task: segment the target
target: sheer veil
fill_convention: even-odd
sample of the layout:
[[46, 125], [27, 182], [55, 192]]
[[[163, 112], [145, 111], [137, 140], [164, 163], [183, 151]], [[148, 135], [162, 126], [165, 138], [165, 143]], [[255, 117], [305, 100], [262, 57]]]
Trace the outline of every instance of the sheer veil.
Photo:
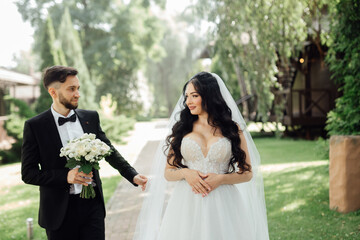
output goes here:
[[[247, 210], [245, 214], [253, 227], [251, 230], [256, 240], [262, 240], [269, 239], [263, 182], [260, 166], [260, 156], [250, 134], [247, 129], [246, 124], [233, 98], [220, 77], [216, 73], [211, 73], [217, 80], [222, 96], [232, 112], [232, 119], [239, 125], [242, 130], [246, 140], [251, 162], [253, 174], [253, 178], [249, 182], [236, 184]], [[166, 162], [166, 153], [163, 152], [165, 144], [165, 139], [160, 142], [153, 160], [151, 172], [145, 193], [145, 197], [143, 203], [142, 208], [138, 217], [137, 223], [134, 236], [134, 240], [155, 240], [157, 238], [166, 204], [165, 198], [168, 191], [168, 184], [164, 177], [164, 173]], [[184, 108], [183, 104], [184, 98], [182, 94], [171, 116], [167, 127], [169, 135], [173, 126], [180, 118], [180, 111]], [[239, 226], [239, 234], [241, 234], [241, 226]]]

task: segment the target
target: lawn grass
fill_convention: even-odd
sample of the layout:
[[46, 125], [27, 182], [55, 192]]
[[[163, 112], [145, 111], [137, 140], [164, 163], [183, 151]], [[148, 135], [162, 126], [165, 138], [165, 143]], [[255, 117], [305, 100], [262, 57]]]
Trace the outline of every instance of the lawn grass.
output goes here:
[[[0, 191], [0, 240], [17, 239], [15, 240], [23, 239], [27, 239], [26, 232], [26, 219], [30, 217], [34, 219], [33, 232], [34, 230], [34, 240], [40, 240], [47, 239], [46, 236], [45, 230], [41, 228], [38, 224], [39, 192], [38, 187], [36, 186], [22, 184], [9, 187], [2, 187]], [[107, 202], [115, 190], [122, 176], [117, 176], [102, 178], [102, 183], [105, 202]]]
[[264, 179], [270, 239], [360, 239], [360, 211], [348, 214], [342, 214], [329, 209], [329, 185], [328, 165], [325, 161], [325, 165], [305, 167], [294, 167], [278, 172], [264, 173]]
[[315, 162], [319, 163], [317, 155], [314, 151], [316, 141], [295, 140], [291, 139], [261, 138], [254, 138], [255, 143], [260, 153], [263, 165], [273, 164], [300, 163], [296, 166], [290, 166], [280, 171], [267, 171], [263, 172], [270, 239], [302, 239], [306, 240], [311, 239], [360, 239], [360, 211], [347, 214], [342, 214], [329, 209], [329, 183], [328, 160], [323, 160], [320, 165], [306, 166], [302, 166], [306, 163], [317, 161]]
[[255, 137], [254, 141], [258, 149], [261, 156], [261, 160], [262, 164], [275, 164], [280, 163], [303, 162], [308, 162], [316, 160], [322, 160], [326, 158], [317, 157], [316, 148], [316, 141], [311, 141], [299, 139], [299, 140], [290, 139], [290, 138], [280, 139], [273, 137]]

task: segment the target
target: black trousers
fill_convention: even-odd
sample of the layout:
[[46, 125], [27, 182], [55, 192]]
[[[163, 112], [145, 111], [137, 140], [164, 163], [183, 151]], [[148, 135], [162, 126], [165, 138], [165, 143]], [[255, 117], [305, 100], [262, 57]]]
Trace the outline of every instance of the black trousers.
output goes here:
[[66, 215], [64, 221], [59, 229], [55, 230], [50, 230], [46, 229], [47, 236], [49, 240], [105, 240], [105, 225], [104, 221], [105, 215], [103, 204], [101, 200], [101, 196], [97, 190], [95, 199], [84, 199], [79, 197], [79, 194], [75, 195], [70, 195], [68, 207]]

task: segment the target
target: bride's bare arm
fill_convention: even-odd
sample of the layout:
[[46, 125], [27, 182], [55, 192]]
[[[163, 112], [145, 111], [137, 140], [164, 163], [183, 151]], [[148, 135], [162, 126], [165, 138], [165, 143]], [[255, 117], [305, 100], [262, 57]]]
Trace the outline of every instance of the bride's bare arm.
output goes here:
[[[168, 163], [166, 163], [165, 171], [164, 176], [167, 181], [177, 181], [185, 179], [192, 188], [193, 192], [195, 193], [199, 193], [205, 196], [211, 191], [211, 188], [203, 179], [209, 176], [197, 171], [192, 169], [186, 168], [178, 168], [174, 166], [172, 166]], [[174, 161], [170, 158], [170, 162]]]
[[185, 179], [184, 172], [185, 169], [181, 168], [178, 168], [174, 166], [169, 165], [169, 163], [166, 163], [165, 171], [164, 175], [166, 180], [169, 181], [178, 181], [184, 179]]

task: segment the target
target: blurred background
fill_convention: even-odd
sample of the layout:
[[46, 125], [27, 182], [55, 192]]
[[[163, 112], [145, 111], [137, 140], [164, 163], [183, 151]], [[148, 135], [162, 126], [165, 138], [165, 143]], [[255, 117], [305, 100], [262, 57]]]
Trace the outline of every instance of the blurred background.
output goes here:
[[[3, 75], [10, 75], [8, 80], [0, 78], [1, 86], [1, 101], [0, 116], [7, 116], [11, 111], [3, 99], [6, 95], [26, 101], [37, 114], [49, 108], [51, 100], [41, 85], [41, 71], [50, 65], [67, 65], [77, 68], [82, 86], [81, 107], [100, 110], [102, 99], [117, 105], [113, 113], [141, 119], [169, 116], [181, 92], [181, 87], [193, 75], [202, 70], [218, 73], [226, 83], [247, 120], [265, 123], [271, 121], [285, 124], [288, 130], [300, 125], [307, 138], [311, 138], [310, 130], [324, 127], [327, 112], [333, 108], [336, 95], [336, 86], [330, 79], [330, 75], [324, 60], [331, 39], [329, 35], [332, 14], [336, 1], [325, 0], [241, 1], [215, 1], [117, 0], [92, 1], [58, 0], [1, 0], [1, 56], [0, 63]], [[309, 119], [313, 120], [311, 126], [303, 126]]]
[[[41, 82], [43, 69], [53, 65], [65, 65], [78, 68], [81, 87], [80, 108], [97, 110], [100, 114], [103, 129], [115, 144], [126, 144], [126, 137], [136, 124], [169, 117], [180, 95], [185, 82], [200, 71], [214, 72], [221, 76], [236, 101], [258, 146], [265, 168], [264, 180], [268, 211], [270, 236], [277, 239], [356, 239], [360, 236], [359, 211], [345, 216], [329, 211], [329, 139], [330, 135], [360, 135], [360, 129], [360, 53], [360, 5], [358, 0], [148, 0], [0, 0], [0, 164], [19, 163], [20, 157], [23, 125], [25, 120], [48, 109], [52, 101]], [[15, 186], [11, 185], [0, 193], [0, 213], [17, 214], [22, 217], [12, 223], [10, 218], [0, 217], [0, 226], [16, 226], [23, 220], [18, 203], [28, 196], [24, 186], [16, 199], [12, 200]], [[4, 236], [25, 236], [24, 231], [16, 235], [16, 230], [8, 230], [9, 234]], [[38, 199], [34, 197], [27, 209], [33, 211]], [[6, 205], [8, 201], [15, 203], [16, 209]], [[112, 185], [111, 195], [117, 185], [118, 178]], [[306, 228], [306, 237], [301, 233]]]

